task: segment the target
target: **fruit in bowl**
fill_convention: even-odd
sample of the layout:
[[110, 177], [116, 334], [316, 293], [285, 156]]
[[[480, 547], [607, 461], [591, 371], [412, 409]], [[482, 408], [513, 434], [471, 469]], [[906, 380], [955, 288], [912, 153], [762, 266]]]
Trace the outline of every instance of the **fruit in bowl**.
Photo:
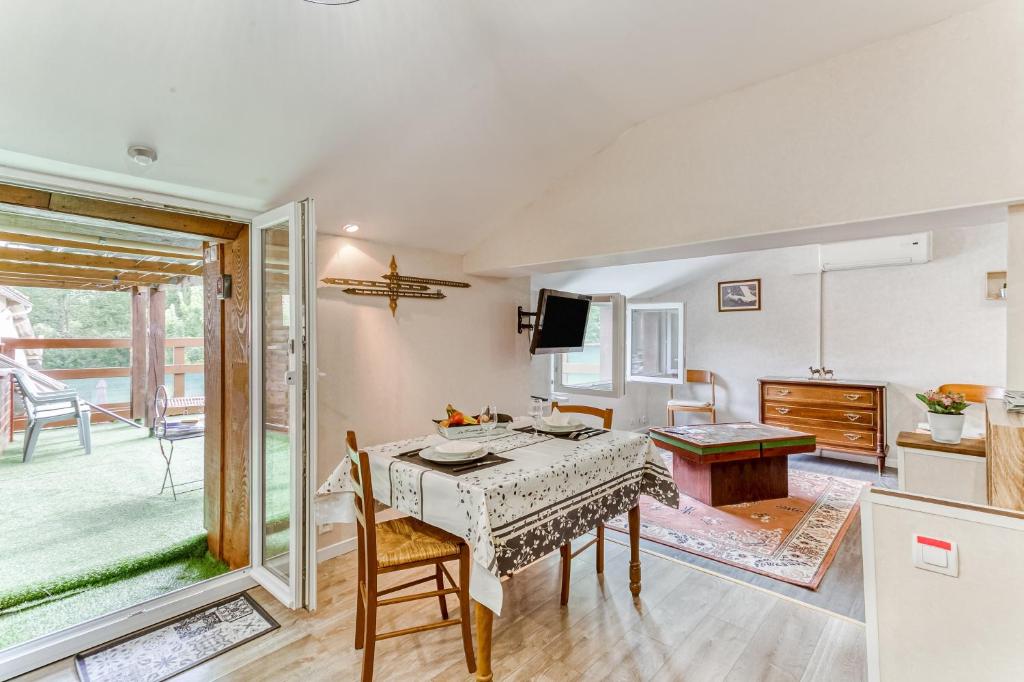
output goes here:
[[456, 409], [450, 403], [446, 406], [447, 418], [439, 422], [440, 427], [447, 428], [453, 426], [460, 426], [477, 425], [481, 422], [476, 418], [466, 414]]

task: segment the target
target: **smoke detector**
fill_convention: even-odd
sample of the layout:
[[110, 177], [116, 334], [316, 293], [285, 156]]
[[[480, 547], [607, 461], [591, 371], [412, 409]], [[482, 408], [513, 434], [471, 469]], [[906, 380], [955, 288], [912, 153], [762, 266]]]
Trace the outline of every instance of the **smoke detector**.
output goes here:
[[156, 163], [158, 157], [156, 151], [150, 147], [139, 145], [133, 145], [128, 147], [127, 154], [131, 160], [140, 166], [144, 167], [148, 167]]

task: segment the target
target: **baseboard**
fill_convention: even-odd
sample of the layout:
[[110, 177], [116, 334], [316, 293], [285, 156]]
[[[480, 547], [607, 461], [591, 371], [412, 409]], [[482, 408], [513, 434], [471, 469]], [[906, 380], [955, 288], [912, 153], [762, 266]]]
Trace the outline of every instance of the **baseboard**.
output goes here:
[[356, 548], [356, 538], [353, 537], [328, 545], [317, 550], [317, 563], [321, 563], [328, 560], [355, 550]]

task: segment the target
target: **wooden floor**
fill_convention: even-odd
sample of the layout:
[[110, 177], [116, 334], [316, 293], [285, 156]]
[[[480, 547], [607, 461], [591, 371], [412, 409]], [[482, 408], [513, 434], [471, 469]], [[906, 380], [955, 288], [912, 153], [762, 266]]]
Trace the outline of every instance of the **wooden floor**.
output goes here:
[[[589, 550], [573, 561], [571, 598], [568, 607], [559, 607], [558, 555], [549, 556], [506, 581], [504, 614], [495, 619], [493, 661], [496, 680], [662, 680], [711, 681], [799, 680], [858, 681], [865, 679], [865, 638], [863, 625], [740, 582], [710, 574], [669, 559], [643, 552], [643, 593], [635, 603], [628, 590], [628, 548], [609, 542], [603, 580], [594, 574], [594, 550]], [[283, 627], [181, 675], [176, 681], [222, 680], [277, 681], [357, 680], [361, 655], [353, 649], [355, 556], [349, 554], [321, 564], [320, 608], [315, 614], [287, 612], [261, 588], [252, 592]], [[376, 680], [473, 680], [466, 670], [457, 627], [379, 642], [377, 646]], [[402, 627], [437, 618], [437, 602], [429, 599], [410, 607], [384, 607], [380, 629]], [[70, 661], [63, 661], [20, 678], [26, 681], [69, 682], [78, 679]]]
[[[863, 569], [861, 543], [861, 523], [859, 515], [849, 527], [831, 564], [817, 590], [811, 590], [734, 567], [681, 550], [645, 540], [641, 540], [641, 546], [651, 551], [681, 560], [692, 565], [735, 579], [864, 622]], [[874, 485], [889, 488], [897, 488], [897, 475], [895, 469], [887, 469], [883, 477], [879, 477], [873, 458], [869, 463], [854, 462], [813, 455], [790, 456], [791, 468], [824, 474], [869, 481]], [[612, 538], [625, 543], [627, 536], [612, 532]]]

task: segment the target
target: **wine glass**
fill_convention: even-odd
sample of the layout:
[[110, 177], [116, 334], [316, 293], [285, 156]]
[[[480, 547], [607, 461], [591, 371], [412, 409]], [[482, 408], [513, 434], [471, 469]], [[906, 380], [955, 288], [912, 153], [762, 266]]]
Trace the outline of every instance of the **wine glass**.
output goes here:
[[498, 423], [498, 412], [495, 404], [488, 404], [483, 407], [480, 413], [479, 421], [484, 430], [489, 432], [494, 430]]
[[535, 429], [542, 416], [543, 418], [544, 408], [543, 401], [537, 398], [532, 398], [528, 410], [528, 415], [531, 419]]

